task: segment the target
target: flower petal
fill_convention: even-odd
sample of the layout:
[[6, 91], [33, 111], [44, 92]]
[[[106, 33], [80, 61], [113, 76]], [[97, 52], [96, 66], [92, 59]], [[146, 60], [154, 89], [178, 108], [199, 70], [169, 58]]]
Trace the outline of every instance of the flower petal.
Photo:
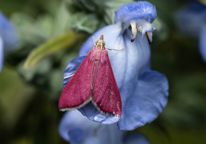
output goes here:
[[72, 144], [89, 144], [93, 143], [100, 144], [116, 144], [114, 143], [122, 144], [122, 138], [123, 132], [118, 130], [117, 126], [115, 125], [102, 125], [98, 123], [93, 122], [87, 119], [86, 117], [82, 116], [80, 112], [76, 111], [70, 111], [72, 112], [67, 112], [62, 119], [60, 124], [59, 126], [59, 130], [60, 134], [65, 140], [70, 142]]
[[81, 141], [83, 137], [83, 131], [81, 129], [75, 128], [77, 129], [73, 129], [73, 130], [68, 132], [68, 136], [69, 135], [71, 140], [70, 141], [76, 144], [79, 144]]
[[153, 71], [148, 71], [143, 73], [139, 79], [138, 84], [137, 84], [135, 89], [125, 103], [126, 103], [124, 109], [125, 107], [126, 111], [124, 111], [123, 116], [118, 123], [119, 129], [122, 130], [132, 130], [136, 128], [144, 125], [147, 123], [149, 123], [155, 119], [162, 111], [166, 105], [167, 104], [168, 90], [168, 82], [166, 78], [163, 74]]
[[98, 126], [98, 124], [91, 125], [90, 123], [87, 123], [87, 125], [82, 126], [82, 121], [87, 120], [87, 118], [83, 117], [78, 111], [74, 110], [75, 111], [67, 112], [63, 117], [59, 126], [59, 132], [62, 137], [67, 141], [74, 142], [81, 141], [83, 139], [84, 131], [86, 129], [94, 128]]
[[144, 135], [140, 133], [136, 133], [128, 134], [125, 137], [125, 132], [118, 130], [117, 126], [113, 124], [114, 125], [102, 125], [98, 123], [93, 122], [89, 120], [80, 114], [80, 112], [76, 111], [70, 111], [72, 112], [67, 112], [62, 119], [59, 126], [59, 132], [60, 134], [64, 139], [72, 144], [89, 144], [93, 143], [98, 144], [144, 144], [150, 144], [149, 140]]
[[202, 57], [205, 62], [206, 62], [206, 22], [202, 27], [200, 32], [199, 45], [200, 52]]
[[64, 72], [64, 73], [63, 87], [64, 89], [66, 85], [69, 81], [73, 75], [79, 67], [85, 58], [87, 56], [83, 56], [81, 57], [76, 58], [69, 62]]
[[132, 21], [130, 20], [144, 19], [151, 23], [153, 22], [156, 17], [156, 10], [154, 6], [150, 3], [145, 1], [138, 1], [140, 2], [135, 2], [130, 4], [124, 5], [117, 10], [115, 17], [115, 22], [122, 21], [120, 22]]
[[0, 37], [0, 73], [2, 71], [3, 63], [3, 58], [4, 54], [3, 43], [1, 36]]
[[4, 47], [5, 51], [9, 51], [14, 48], [15, 48], [15, 47], [18, 43], [19, 40], [16, 32], [13, 26], [9, 21], [9, 19], [8, 21], [0, 11], [0, 37], [1, 35], [3, 42], [4, 40]]
[[96, 108], [94, 105], [89, 103], [90, 104], [87, 104], [83, 107], [79, 109], [78, 110], [85, 116], [89, 119], [93, 121], [98, 122], [104, 124], [111, 124], [115, 123], [119, 121], [119, 118], [115, 116], [109, 115], [105, 115], [107, 114], [102, 115]]

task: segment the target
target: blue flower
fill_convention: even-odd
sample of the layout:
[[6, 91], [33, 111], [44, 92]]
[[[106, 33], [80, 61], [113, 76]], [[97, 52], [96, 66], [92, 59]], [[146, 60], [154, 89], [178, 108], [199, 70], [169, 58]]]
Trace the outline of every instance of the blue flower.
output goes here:
[[199, 49], [202, 57], [205, 62], [206, 62], [206, 22], [205, 25], [204, 24], [201, 28], [199, 42]]
[[2, 71], [3, 63], [3, 42], [1, 36], [0, 38], [0, 73]]
[[[154, 29], [151, 23], [156, 18], [156, 11], [153, 5], [147, 2], [135, 2], [135, 3], [124, 5], [117, 10], [115, 20], [115, 24], [104, 27], [92, 35], [82, 46], [79, 53], [79, 57], [71, 61], [66, 68], [64, 75], [64, 88], [70, 79], [68, 77], [73, 75], [88, 53], [94, 46], [92, 38], [96, 39], [97, 41], [102, 33], [107, 47], [115, 49], [125, 49], [121, 51], [109, 50], [108, 53], [116, 81], [120, 92], [122, 103], [122, 115], [120, 119], [116, 117], [107, 115], [102, 115], [93, 105], [89, 104], [86, 105], [80, 109], [81, 113], [91, 120], [105, 124], [111, 124], [117, 122], [120, 130], [132, 130], [154, 120], [162, 111], [167, 104], [168, 94], [168, 82], [165, 76], [158, 72], [150, 70], [150, 48], [145, 33], [147, 33], [149, 39], [152, 40], [152, 32]], [[131, 24], [131, 30], [128, 28]]]
[[18, 37], [16, 32], [13, 26], [4, 16], [0, 11], [0, 72], [1, 72], [3, 65], [3, 58], [4, 52], [8, 52], [12, 50], [17, 45], [18, 41]]
[[180, 31], [185, 34], [190, 36], [199, 38], [199, 46], [200, 52], [204, 61], [206, 62], [206, 41], [205, 43], [206, 35], [206, 29], [205, 31], [206, 23], [206, 5], [203, 4], [199, 2], [191, 2], [193, 3], [189, 3], [187, 6], [180, 10], [175, 13], [175, 17], [177, 21], [178, 25]]
[[142, 134], [140, 133], [136, 133], [125, 135], [125, 132], [118, 130], [118, 127], [115, 125], [103, 125], [99, 123], [95, 123], [95, 122], [89, 120], [80, 113], [81, 112], [75, 111], [70, 111], [72, 112], [67, 112], [62, 119], [60, 124], [59, 127], [59, 132], [60, 134], [64, 139], [72, 144], [138, 144], [136, 143], [143, 144], [150, 144], [149, 140]]

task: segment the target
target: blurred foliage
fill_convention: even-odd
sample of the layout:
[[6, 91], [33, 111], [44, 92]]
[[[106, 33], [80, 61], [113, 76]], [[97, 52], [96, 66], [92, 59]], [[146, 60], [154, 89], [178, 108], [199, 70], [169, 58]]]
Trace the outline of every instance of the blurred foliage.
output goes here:
[[201, 2], [205, 4], [206, 4], [206, 0], [198, 0]]
[[41, 60], [43, 58], [50, 55], [55, 53], [65, 48], [66, 47], [71, 47], [74, 43], [78, 42], [78, 41], [81, 37], [81, 35], [74, 34], [73, 32], [69, 32], [65, 34], [56, 38], [52, 39], [41, 45], [36, 48], [30, 54], [26, 60], [26, 61], [24, 65], [24, 69], [26, 70], [30, 69], [34, 66], [35, 66], [37, 62]]
[[[8, 16], [14, 24], [21, 40], [21, 42], [17, 50], [5, 56], [4, 68], [0, 76], [0, 142], [12, 144], [36, 144], [47, 143], [51, 144], [62, 143], [67, 143], [58, 135], [58, 125], [63, 113], [59, 112], [58, 107], [58, 100], [62, 90], [63, 74], [68, 62], [77, 57], [79, 49], [86, 39], [93, 33], [105, 25], [112, 24], [114, 20], [114, 13], [117, 8], [124, 4], [132, 2], [132, 0], [48, 0], [9, 0], [5, 1], [0, 1], [0, 10]], [[166, 75], [169, 81], [170, 88], [168, 105], [161, 115], [152, 123], [137, 129], [147, 135], [153, 144], [180, 144], [185, 143], [189, 144], [198, 143], [205, 143], [206, 125], [206, 65], [202, 60], [198, 50], [198, 43], [196, 39], [189, 38], [178, 33], [173, 15], [173, 12], [186, 4], [190, 0], [183, 0], [179, 1], [171, 0], [147, 0], [156, 6], [158, 18], [153, 22], [156, 28], [154, 32], [154, 40], [151, 45], [152, 53], [151, 63], [152, 69], [160, 72]]]

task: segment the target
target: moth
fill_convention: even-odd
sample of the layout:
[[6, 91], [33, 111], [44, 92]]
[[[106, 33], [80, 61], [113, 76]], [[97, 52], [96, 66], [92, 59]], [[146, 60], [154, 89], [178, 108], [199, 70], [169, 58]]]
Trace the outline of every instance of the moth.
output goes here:
[[89, 53], [84, 60], [72, 77], [65, 87], [60, 97], [59, 102], [59, 107], [60, 111], [76, 109], [80, 108], [87, 104], [87, 103], [92, 102], [95, 106], [101, 113], [112, 114], [120, 118], [121, 116], [122, 106], [121, 99], [119, 91], [113, 72], [110, 62], [107, 50], [105, 48], [105, 43], [103, 40], [103, 35], [101, 35], [100, 39], [96, 42], [94, 47]]

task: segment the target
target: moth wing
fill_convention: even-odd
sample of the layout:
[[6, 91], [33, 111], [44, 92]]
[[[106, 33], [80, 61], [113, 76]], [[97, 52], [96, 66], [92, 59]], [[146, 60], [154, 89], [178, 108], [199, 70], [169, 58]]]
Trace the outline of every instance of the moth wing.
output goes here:
[[99, 63], [98, 70], [95, 82], [95, 84], [93, 92], [93, 102], [101, 112], [105, 113], [114, 114], [119, 117], [121, 117], [122, 106], [121, 99], [118, 87], [114, 76], [113, 72], [108, 55], [106, 50], [102, 50], [101, 58]]
[[90, 52], [77, 70], [65, 87], [60, 97], [59, 102], [59, 109], [63, 111], [66, 110], [70, 110], [82, 107], [83, 106], [91, 100], [91, 78], [92, 64], [93, 64], [90, 59], [91, 53], [92, 52]]

